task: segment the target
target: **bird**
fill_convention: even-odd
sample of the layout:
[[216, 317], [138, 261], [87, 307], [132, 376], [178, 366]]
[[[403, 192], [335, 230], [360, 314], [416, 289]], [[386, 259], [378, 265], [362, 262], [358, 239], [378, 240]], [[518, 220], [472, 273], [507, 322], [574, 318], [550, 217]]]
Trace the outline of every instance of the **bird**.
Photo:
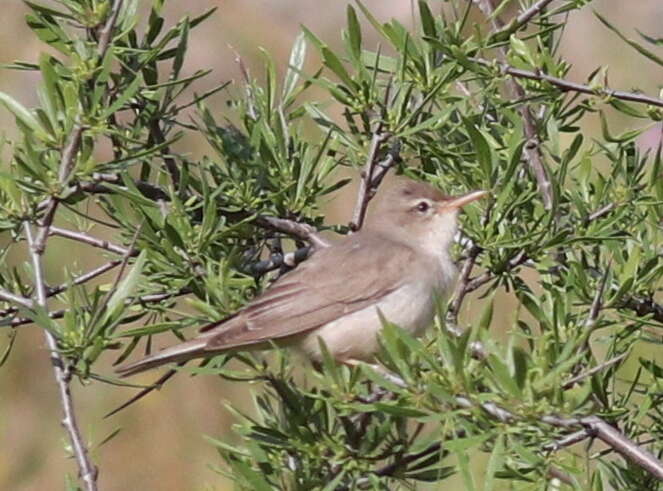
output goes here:
[[274, 344], [293, 348], [301, 352], [315, 364], [323, 361], [323, 345], [334, 360], [350, 366], [373, 362], [380, 349], [380, 335], [385, 319], [416, 336], [421, 334], [433, 321], [438, 297], [448, 294], [455, 282], [456, 269], [450, 250], [457, 228], [457, 216], [460, 208], [486, 195], [487, 191], [475, 191], [455, 197], [448, 196], [429, 184], [400, 176], [383, 194], [362, 229], [314, 252], [310, 258], [282, 276], [244, 307], [229, 317], [203, 327], [196, 337], [116, 369], [121, 376], [127, 376], [169, 363], [180, 363], [199, 358], [209, 358], [222, 353], [271, 348]]

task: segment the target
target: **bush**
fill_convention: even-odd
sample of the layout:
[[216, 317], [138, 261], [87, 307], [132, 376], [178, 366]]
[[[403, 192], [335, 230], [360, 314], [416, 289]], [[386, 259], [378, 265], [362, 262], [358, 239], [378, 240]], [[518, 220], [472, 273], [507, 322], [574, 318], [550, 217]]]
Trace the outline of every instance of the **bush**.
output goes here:
[[[398, 483], [439, 482], [458, 472], [468, 489], [495, 487], [498, 479], [526, 488], [542, 488], [552, 479], [580, 489], [654, 489], [663, 475], [663, 420], [659, 406], [663, 367], [660, 363], [663, 191], [661, 148], [641, 150], [635, 139], [662, 115], [662, 99], [608, 88], [601, 68], [583, 85], [564, 79], [570, 67], [557, 53], [565, 16], [574, 14], [585, 2], [540, 0], [504, 22], [489, 1], [479, 2], [491, 27], [471, 23], [468, 1], [457, 15], [437, 14], [421, 0], [414, 30], [376, 19], [364, 5], [348, 6], [343, 51], [335, 51], [306, 28], [296, 41], [283, 80], [267, 54], [265, 82], [259, 83], [248, 73], [231, 106], [233, 124], [206, 109], [205, 100], [228, 83], [186, 100], [185, 91], [209, 72], [181, 75], [189, 33], [212, 14], [212, 10], [167, 27], [161, 12], [164, 1], [155, 0], [145, 24], [139, 17], [136, 2], [59, 0], [53, 7], [30, 3], [29, 27], [51, 49], [36, 62], [16, 62], [12, 68], [40, 72], [39, 107], [29, 110], [5, 93], [0, 100], [15, 117], [21, 138], [4, 144], [11, 155], [0, 174], [0, 225], [8, 254], [25, 253], [31, 263], [15, 267], [6, 263], [0, 272], [2, 320], [13, 340], [25, 324], [37, 324], [46, 336], [65, 413], [64, 424], [85, 490], [96, 489], [97, 472], [78, 424], [70, 390], [73, 379], [91, 383], [121, 383], [113, 374], [96, 371], [100, 356], [122, 361], [152, 336], [168, 331], [183, 339], [186, 329], [231, 314], [288, 267], [304, 259], [319, 230], [346, 233], [361, 226], [364, 206], [389, 171], [428, 181], [451, 193], [490, 188], [493, 198], [464, 214], [456, 252], [462, 273], [431, 334], [419, 341], [394, 326], [386, 326], [381, 361], [394, 377], [363, 367], [350, 370], [330, 362], [295, 384], [290, 354], [278, 351], [270, 364], [257, 355], [218, 356], [192, 372], [262, 382], [254, 416], [244, 416], [237, 428], [242, 445], [214, 441], [240, 489], [390, 489]], [[69, 278], [58, 286], [45, 274], [43, 256], [53, 235], [105, 250], [109, 261], [79, 275], [76, 257], [61, 257], [58, 266]], [[340, 177], [339, 166], [350, 170], [366, 183], [351, 224], [327, 224], [321, 205], [349, 181]], [[504, 343], [490, 329], [500, 292], [508, 292], [518, 305]], [[185, 131], [205, 135], [213, 152], [198, 161], [177, 152], [177, 141]], [[645, 35], [633, 42], [596, 13], [603, 24], [649, 61], [663, 65], [655, 51], [662, 41]], [[587, 140], [578, 124], [595, 113], [601, 118], [602, 138]], [[616, 135], [612, 121], [619, 114], [637, 121], [634, 129]], [[371, 50], [362, 41], [362, 29], [378, 31], [382, 44]], [[305, 55], [313, 48], [322, 66], [311, 74], [304, 70]], [[109, 271], [116, 272], [110, 286], [90, 281]], [[471, 466], [485, 455], [486, 472], [478, 476]], [[325, 92], [318, 100], [306, 95], [312, 86]], [[472, 301], [472, 311], [458, 319], [462, 307]], [[196, 313], [181, 314], [183, 299]], [[193, 106], [194, 119], [183, 116]]]

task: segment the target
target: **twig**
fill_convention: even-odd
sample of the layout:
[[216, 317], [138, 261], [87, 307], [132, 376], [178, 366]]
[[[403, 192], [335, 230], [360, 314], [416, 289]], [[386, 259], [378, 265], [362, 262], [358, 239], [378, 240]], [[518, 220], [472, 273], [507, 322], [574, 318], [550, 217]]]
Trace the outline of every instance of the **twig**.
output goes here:
[[[417, 453], [405, 455], [391, 463], [373, 472], [375, 475], [382, 476], [393, 476], [399, 471], [407, 467], [407, 465], [429, 455], [436, 453], [442, 449], [442, 442], [438, 442], [431, 445], [425, 449]], [[457, 432], [456, 438], [462, 438], [465, 433], [462, 429]]]
[[[644, 469], [659, 479], [663, 480], [663, 463], [647, 450], [639, 446], [601, 418], [593, 415], [576, 418], [567, 418], [555, 415], [545, 415], [538, 418], [541, 422], [555, 427], [570, 428], [582, 427], [590, 437], [595, 437], [600, 439], [629, 461]], [[492, 402], [476, 403], [465, 396], [456, 396], [453, 403], [461, 408], [472, 409], [480, 408], [493, 418], [503, 423], [514, 423], [522, 418]], [[402, 379], [402, 385], [407, 386]], [[392, 373], [392, 377], [399, 377]]]
[[[553, 198], [552, 185], [546, 170], [541, 149], [541, 142], [538, 135], [536, 119], [528, 104], [521, 104], [518, 109], [522, 117], [524, 134], [527, 139], [527, 143], [524, 148], [530, 170], [534, 176], [546, 210], [551, 210], [553, 207]], [[500, 17], [494, 14], [495, 7], [492, 0], [478, 0], [478, 4], [481, 10], [491, 19], [494, 29], [498, 32], [504, 27]], [[508, 79], [507, 84], [515, 100], [522, 100], [526, 98], [526, 93], [520, 84], [514, 79]], [[505, 48], [501, 48], [500, 53], [502, 58], [506, 58], [506, 53]], [[532, 12], [528, 20], [539, 12], [540, 9]]]
[[493, 34], [493, 37], [500, 39], [508, 36], [527, 24], [530, 20], [538, 14], [549, 4], [554, 0], [540, 0], [520, 14], [504, 27]]
[[[82, 284], [112, 269], [120, 264], [121, 260], [113, 260], [73, 279], [72, 281], [63, 283], [54, 287], [47, 288], [47, 297], [51, 297], [58, 294], [72, 286]], [[0, 311], [0, 319], [19, 311], [16, 307], [11, 307]]]
[[357, 231], [362, 227], [364, 220], [368, 204], [375, 191], [372, 187], [373, 173], [377, 160], [377, 155], [380, 149], [380, 145], [388, 139], [389, 134], [381, 132], [379, 127], [373, 134], [367, 157], [366, 163], [361, 173], [361, 178], [355, 207], [350, 225], [351, 231]]
[[[177, 369], [170, 369], [163, 375], [149, 386], [144, 388], [125, 402], [120, 405], [103, 416], [104, 419], [108, 418], [128, 407], [144, 397], [153, 391], [159, 389], [171, 378], [177, 373]], [[186, 362], [181, 362], [176, 366], [180, 367], [183, 366]]]
[[[76, 155], [80, 147], [84, 127], [80, 125], [76, 125], [73, 130], [63, 151], [59, 167], [58, 176], [60, 184], [64, 185], [74, 167]], [[42, 218], [38, 232], [39, 234], [35, 241], [34, 246], [37, 250], [38, 254], [42, 254], [59, 201], [55, 196], [51, 196], [46, 202], [45, 207], [45, 212]]]
[[451, 301], [447, 313], [447, 322], [456, 327], [461, 306], [466, 294], [468, 293], [467, 287], [469, 282], [471, 273], [478, 257], [482, 250], [482, 248], [473, 243], [467, 252], [467, 256], [462, 267], [453, 294], [452, 292]]
[[313, 226], [287, 219], [261, 215], [256, 218], [256, 224], [262, 227], [288, 234], [300, 239], [308, 241], [316, 248], [323, 248], [327, 247], [331, 244], [321, 237]]
[[549, 83], [564, 92], [576, 92], [591, 95], [618, 99], [633, 102], [652, 105], [658, 107], [663, 107], [663, 99], [656, 98], [642, 94], [628, 92], [619, 90], [615, 90], [608, 88], [592, 87], [549, 75], [539, 71], [535, 72], [519, 69], [504, 63], [478, 58], [471, 58], [471, 60], [477, 63], [488, 67], [497, 66], [501, 71], [514, 77]]
[[389, 170], [395, 165], [402, 161], [400, 154], [401, 145], [400, 140], [395, 140], [389, 149], [385, 158], [381, 160], [374, 166], [370, 186], [369, 202], [375, 194], [379, 186]]
[[[122, 177], [116, 174], [104, 173], [93, 173], [91, 181], [82, 181], [76, 182], [62, 191], [59, 196], [59, 201], [65, 201], [84, 192], [92, 194], [105, 194], [113, 192], [108, 186], [105, 186], [101, 183], [107, 183], [119, 185], [123, 184]], [[168, 200], [171, 198], [166, 191], [155, 185], [146, 181], [136, 180], [133, 183], [142, 195], [153, 200]], [[37, 206], [37, 210], [42, 211], [48, 207], [50, 199], [40, 202]]]
[[120, 10], [122, 6], [123, 0], [115, 0], [112, 4], [112, 9], [108, 16], [105, 24], [101, 32], [98, 43], [99, 59], [103, 60], [110, 44], [110, 42]]
[[554, 452], [583, 441], [591, 436], [585, 429], [583, 429], [572, 433], [550, 443], [543, 445], [542, 450], [550, 452]]
[[139, 252], [135, 250], [130, 250], [121, 246], [111, 243], [107, 241], [90, 236], [82, 232], [73, 231], [56, 227], [50, 227], [50, 235], [58, 236], [84, 243], [94, 247], [100, 248], [117, 254], [135, 256]]
[[596, 291], [586, 319], [584, 325], [588, 342], [589, 331], [590, 333], [596, 324], [602, 307], [602, 300], [611, 267], [611, 259], [606, 266], [606, 270]]
[[586, 217], [583, 221], [584, 225], [588, 225], [588, 224], [601, 218], [608, 214], [617, 207], [615, 203], [610, 203], [600, 208]]
[[586, 371], [571, 378], [562, 384], [562, 390], [567, 390], [574, 386], [574, 385], [582, 380], [595, 374], [610, 366], [615, 364], [622, 360], [629, 354], [625, 352], [602, 363]]
[[[191, 293], [189, 289], [184, 288], [176, 292], [172, 292], [144, 295], [144, 296], [128, 298], [125, 302], [128, 305], [135, 303], [144, 304], [157, 303], [161, 301]], [[17, 327], [23, 325], [30, 324], [35, 321], [31, 318], [17, 318], [7, 322], [0, 322], [0, 326], [5, 325], [12, 327]], [[58, 319], [63, 318], [65, 314], [70, 310], [66, 309], [59, 309], [61, 310], [52, 311], [48, 314], [51, 319]]]
[[[70, 364], [60, 355], [55, 337], [48, 329], [44, 329], [44, 334], [50, 353], [54, 373], [59, 390], [63, 413], [62, 424], [68, 434], [78, 466], [81, 478], [87, 491], [97, 491], [98, 470], [90, 460], [88, 450], [82, 438], [76, 417], [70, 385], [72, 373]], [[41, 258], [44, 248], [44, 244], [38, 244], [33, 236], [30, 225], [25, 221], [24, 227], [30, 250], [34, 271], [36, 299], [37, 304], [48, 311], [45, 282]], [[47, 233], [39, 235], [47, 238]]]
[[[12, 293], [3, 289], [0, 289], [0, 300], [2, 300], [20, 305], [21, 306], [29, 309], [33, 307], [33, 301], [30, 299]], [[13, 307], [14, 311], [17, 310], [15, 307]]]
[[541, 419], [544, 422], [551, 425], [561, 427], [573, 427], [582, 426], [592, 436], [601, 440], [623, 456], [627, 460], [642, 468], [658, 479], [663, 481], [663, 464], [651, 453], [630, 440], [610, 424], [596, 416], [590, 416], [579, 418], [570, 418], [566, 419], [553, 416], [547, 416]]
[[[175, 161], [171, 156], [169, 147], [166, 146], [161, 148], [160, 152], [165, 164], [167, 170], [171, 177], [172, 182], [176, 189], [179, 189], [180, 176], [180, 172]], [[157, 119], [153, 119], [150, 124], [150, 136], [157, 145], [161, 145], [165, 143], [166, 139]]]

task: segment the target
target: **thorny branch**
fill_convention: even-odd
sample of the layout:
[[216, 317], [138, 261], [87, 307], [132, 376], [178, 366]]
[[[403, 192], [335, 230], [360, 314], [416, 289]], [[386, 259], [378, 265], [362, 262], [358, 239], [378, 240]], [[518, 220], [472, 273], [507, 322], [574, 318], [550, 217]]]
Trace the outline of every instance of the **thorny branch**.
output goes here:
[[[32, 308], [33, 304], [32, 300], [12, 293], [3, 289], [0, 289], [0, 300], [9, 302], [14, 303], [29, 309]], [[15, 307], [13, 311], [17, 310]]]
[[115, 0], [112, 5], [112, 9], [101, 31], [98, 44], [99, 59], [103, 59], [105, 56], [110, 43], [111, 38], [114, 31], [118, 16], [123, 4], [123, 0]]
[[[44, 329], [44, 334], [49, 351], [63, 412], [62, 424], [68, 435], [78, 467], [81, 480], [86, 491], [97, 491], [98, 470], [90, 459], [88, 448], [81, 435], [76, 416], [71, 389], [72, 367], [68, 360], [60, 354], [57, 339], [48, 329]], [[35, 302], [50, 315], [56, 313], [49, 313], [47, 301], [48, 292], [44, 275], [42, 260], [48, 238], [51, 234], [53, 222], [60, 198], [54, 194], [47, 201], [43, 208], [44, 212], [37, 228], [37, 233], [35, 237], [30, 223], [24, 221], [24, 229], [33, 266]], [[68, 137], [66, 145], [62, 150], [58, 173], [58, 183], [64, 189], [73, 172], [85, 129], [80, 123], [76, 123]], [[106, 21], [100, 34], [98, 46], [100, 60], [105, 57], [122, 5], [122, 0], [114, 0]]]
[[[112, 269], [120, 264], [121, 260], [113, 260], [75, 278], [72, 281], [63, 283], [54, 287], [47, 288], [47, 298], [57, 295], [72, 286], [83, 284], [100, 275]], [[10, 307], [0, 311], [0, 319], [17, 312], [18, 308], [14, 307]], [[32, 302], [27, 298], [31, 305], [24, 305], [25, 307], [30, 308], [32, 307]], [[21, 304], [18, 300], [10, 300], [16, 303]], [[2, 298], [1, 293], [0, 298]]]
[[496, 61], [492, 61], [479, 58], [471, 58], [471, 60], [477, 63], [488, 67], [495, 66], [504, 73], [516, 78], [526, 79], [549, 83], [564, 92], [576, 92], [591, 95], [617, 99], [659, 107], [663, 107], [663, 99], [661, 99], [643, 94], [611, 89], [607, 87], [603, 88], [590, 86], [573, 82], [560, 78], [549, 75], [539, 71], [535, 72], [516, 68], [510, 65]]
[[[605, 421], [595, 415], [576, 418], [564, 418], [552, 415], [544, 415], [539, 421], [552, 426], [571, 429], [581, 427], [591, 436], [598, 438], [611, 447], [629, 461], [647, 471], [659, 479], [663, 480], [663, 463], [647, 450], [638, 445]], [[493, 403], [483, 403], [479, 406], [492, 417], [502, 422], [513, 422], [520, 418], [506, 409], [500, 407]], [[456, 397], [456, 403], [462, 407], [473, 408], [477, 406], [468, 399], [463, 397]], [[574, 434], [574, 438], [578, 438], [579, 434]]]
[[582, 380], [595, 374], [603, 370], [608, 367], [613, 365], [619, 362], [625, 358], [628, 353], [626, 352], [607, 360], [592, 368], [569, 379], [565, 382], [561, 386], [564, 391], [569, 389]]
[[381, 132], [379, 127], [373, 134], [367, 157], [367, 161], [361, 173], [361, 177], [359, 185], [357, 200], [350, 225], [351, 231], [357, 231], [362, 227], [368, 203], [371, 198], [370, 192], [373, 170], [377, 160], [377, 156], [381, 145], [390, 135]]
[[[538, 135], [536, 119], [528, 104], [521, 104], [518, 109], [523, 119], [523, 128], [527, 143], [524, 148], [530, 170], [534, 176], [546, 210], [551, 210], [553, 207], [553, 194], [552, 185], [546, 170], [541, 149], [541, 142]], [[499, 32], [503, 28], [503, 24], [499, 17], [495, 13], [495, 8], [493, 0], [478, 0], [478, 5], [485, 15], [490, 18], [494, 29]], [[507, 85], [514, 99], [519, 100], [525, 99], [526, 93], [520, 84], [514, 79], [508, 79]], [[500, 53], [503, 58], [507, 57], [503, 48]], [[539, 10], [535, 10], [532, 14], [533, 17]]]
[[[144, 295], [144, 296], [128, 298], [125, 302], [126, 305], [137, 304], [145, 305], [152, 303], [156, 303], [191, 293], [190, 289], [182, 289], [178, 291]], [[34, 323], [34, 320], [30, 318], [15, 318], [10, 321], [0, 325], [7, 325], [13, 327], [17, 327], [23, 325]], [[61, 319], [69, 310], [65, 309], [62, 309], [49, 312], [49, 318], [54, 319]]]
[[629, 439], [617, 429], [604, 420], [596, 416], [589, 416], [577, 418], [563, 418], [555, 416], [544, 416], [540, 421], [553, 426], [567, 428], [573, 428], [582, 427], [591, 436], [601, 440], [621, 455], [627, 460], [644, 469], [659, 480], [663, 480], [663, 463], [657, 459], [654, 455], [644, 448], [638, 445]]
[[300, 239], [308, 241], [316, 248], [323, 248], [327, 247], [331, 244], [319, 235], [317, 230], [313, 226], [291, 220], [268, 216], [261, 216], [256, 217], [256, 223], [261, 227], [285, 233]]
[[56, 227], [50, 227], [50, 235], [58, 236], [87, 244], [88, 245], [106, 250], [117, 254], [134, 256], [137, 255], [138, 251], [125, 248], [109, 242], [105, 240], [96, 238], [81, 232], [73, 231]]
[[[54, 372], [60, 395], [63, 412], [62, 424], [68, 434], [78, 466], [81, 478], [84, 482], [86, 491], [96, 491], [98, 470], [90, 460], [87, 447], [82, 438], [75, 413], [70, 384], [72, 373], [72, 366], [59, 354], [57, 340], [49, 330], [44, 329], [44, 335], [49, 349]], [[25, 222], [24, 227], [30, 250], [34, 270], [36, 301], [44, 310], [48, 310], [45, 284], [41, 258], [44, 250], [44, 244], [39, 244], [33, 236], [30, 224]], [[42, 233], [39, 235], [47, 238], [47, 234]]]
[[553, 0], [540, 0], [522, 12], [515, 18], [505, 26], [493, 34], [493, 38], [501, 38], [506, 37], [515, 32], [522, 27], [523, 27], [534, 17], [543, 11]]

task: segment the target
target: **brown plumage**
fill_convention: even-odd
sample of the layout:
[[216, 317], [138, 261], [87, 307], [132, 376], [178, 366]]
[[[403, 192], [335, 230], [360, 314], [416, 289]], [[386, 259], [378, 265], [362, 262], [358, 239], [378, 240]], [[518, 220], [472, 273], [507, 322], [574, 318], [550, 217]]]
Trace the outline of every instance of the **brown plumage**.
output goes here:
[[450, 287], [455, 271], [447, 252], [455, 231], [456, 209], [464, 204], [463, 198], [448, 198], [429, 185], [402, 179], [388, 192], [364, 229], [327, 248], [315, 252], [312, 257], [285, 275], [233, 316], [203, 328], [196, 338], [119, 368], [118, 372], [125, 376], [167, 363], [211, 356], [226, 351], [269, 347], [272, 341], [287, 346], [294, 345], [314, 360], [321, 359], [318, 337], [322, 338], [332, 355], [340, 361], [350, 362], [369, 359], [379, 347], [376, 337], [382, 325], [378, 310], [390, 320], [415, 332], [431, 322], [434, 304], [433, 296]]

